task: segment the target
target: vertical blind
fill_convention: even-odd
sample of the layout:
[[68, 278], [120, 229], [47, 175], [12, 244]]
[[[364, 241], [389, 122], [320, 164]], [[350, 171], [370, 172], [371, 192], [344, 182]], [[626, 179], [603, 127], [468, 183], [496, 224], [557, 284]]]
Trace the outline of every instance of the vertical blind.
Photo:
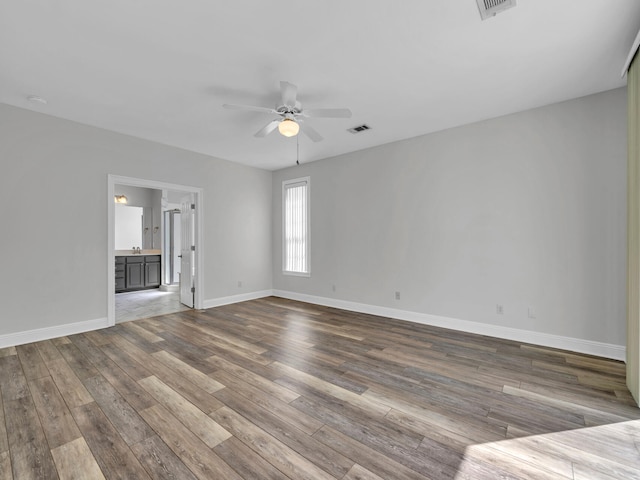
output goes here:
[[307, 180], [284, 185], [284, 270], [288, 272], [303, 273], [309, 273], [308, 262], [308, 213], [307, 206], [308, 184]]

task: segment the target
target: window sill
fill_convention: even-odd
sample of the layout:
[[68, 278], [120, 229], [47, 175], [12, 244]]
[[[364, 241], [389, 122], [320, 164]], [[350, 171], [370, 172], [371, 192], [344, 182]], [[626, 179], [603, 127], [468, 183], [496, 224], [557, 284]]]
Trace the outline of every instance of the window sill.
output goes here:
[[283, 275], [291, 276], [306, 277], [310, 277], [310, 272], [300, 272], [286, 271], [282, 271]]

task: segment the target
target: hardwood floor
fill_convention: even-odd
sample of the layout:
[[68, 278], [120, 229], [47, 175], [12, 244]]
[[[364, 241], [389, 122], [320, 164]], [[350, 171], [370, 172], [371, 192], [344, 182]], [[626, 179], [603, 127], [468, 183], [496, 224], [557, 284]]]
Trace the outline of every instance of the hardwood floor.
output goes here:
[[334, 479], [357, 480], [401, 479], [640, 479], [640, 413], [626, 388], [624, 363], [270, 297], [200, 312], [189, 311], [121, 324], [112, 328], [0, 350], [0, 479]]

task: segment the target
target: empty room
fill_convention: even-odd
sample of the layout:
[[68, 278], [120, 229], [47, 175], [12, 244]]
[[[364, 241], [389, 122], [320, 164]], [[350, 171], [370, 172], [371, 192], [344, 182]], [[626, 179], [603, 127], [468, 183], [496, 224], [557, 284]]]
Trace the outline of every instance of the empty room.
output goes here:
[[157, 2], [15, 1], [0, 3], [0, 174], [2, 275], [0, 279], [0, 479], [320, 479], [368, 480], [479, 479], [640, 479], [640, 59], [640, 2], [596, 0], [323, 1]]

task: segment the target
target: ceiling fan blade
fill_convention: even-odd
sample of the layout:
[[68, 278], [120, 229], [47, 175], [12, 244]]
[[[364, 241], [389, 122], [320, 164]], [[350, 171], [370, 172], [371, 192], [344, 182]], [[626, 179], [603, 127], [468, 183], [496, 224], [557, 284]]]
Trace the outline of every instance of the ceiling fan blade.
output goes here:
[[256, 132], [254, 136], [257, 137], [261, 138], [266, 136], [272, 132], [276, 129], [281, 120], [277, 119], [278, 120], [273, 120], [270, 122], [257, 132]]
[[318, 142], [324, 139], [323, 138], [313, 127], [312, 127], [302, 123], [299, 123], [300, 126], [300, 130], [306, 135], [314, 142]]
[[275, 114], [279, 114], [276, 110], [269, 108], [254, 106], [241, 105], [229, 104], [223, 104], [223, 108], [229, 109], [244, 110], [259, 112], [264, 113]]
[[352, 112], [346, 108], [321, 108], [317, 109], [306, 109], [303, 111], [303, 115], [308, 117], [323, 118], [349, 118], [352, 116]]
[[288, 82], [282, 81], [281, 80], [280, 85], [283, 105], [292, 107], [296, 107], [297, 86]]

